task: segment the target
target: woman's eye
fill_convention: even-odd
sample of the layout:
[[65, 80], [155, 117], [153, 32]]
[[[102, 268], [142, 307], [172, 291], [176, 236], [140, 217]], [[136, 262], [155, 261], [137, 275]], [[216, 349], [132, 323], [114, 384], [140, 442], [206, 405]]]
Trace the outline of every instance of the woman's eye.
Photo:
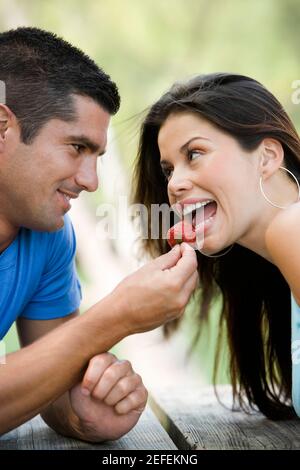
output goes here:
[[190, 161], [194, 160], [200, 156], [202, 156], [204, 152], [199, 150], [192, 150], [188, 152], [188, 157]]
[[162, 168], [163, 175], [164, 175], [167, 181], [169, 180], [172, 174], [172, 171], [174, 170], [166, 168]]

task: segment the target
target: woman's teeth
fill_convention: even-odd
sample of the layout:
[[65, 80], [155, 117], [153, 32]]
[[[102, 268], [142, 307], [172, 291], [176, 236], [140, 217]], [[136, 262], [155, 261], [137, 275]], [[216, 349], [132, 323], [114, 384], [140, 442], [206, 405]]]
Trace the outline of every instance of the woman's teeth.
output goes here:
[[185, 205], [183, 211], [183, 216], [185, 216], [189, 214], [193, 211], [198, 209], [206, 205], [211, 202], [213, 201], [211, 200], [205, 200], [207, 201], [200, 202], [193, 204]]
[[183, 214], [183, 219], [191, 223], [195, 230], [198, 227], [207, 225], [211, 222], [215, 215], [215, 211], [212, 215], [207, 214], [206, 211], [205, 206], [211, 203], [216, 201], [212, 200], [208, 200], [194, 204], [190, 204], [184, 207]]

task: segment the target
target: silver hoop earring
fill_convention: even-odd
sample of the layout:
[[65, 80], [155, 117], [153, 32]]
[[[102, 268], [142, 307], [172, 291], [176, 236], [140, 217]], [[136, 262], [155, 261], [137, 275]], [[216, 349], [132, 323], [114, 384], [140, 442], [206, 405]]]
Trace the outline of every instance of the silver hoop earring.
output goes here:
[[[289, 206], [284, 207], [276, 204], [274, 203], [266, 196], [264, 191], [262, 187], [262, 176], [260, 176], [259, 185], [260, 183], [260, 189], [261, 193], [267, 202], [271, 204], [273, 206], [282, 209], [289, 207]], [[291, 174], [291, 175], [294, 179], [296, 182], [298, 190], [298, 197], [297, 201], [299, 201], [300, 199], [300, 188], [299, 183], [297, 179], [293, 173], [289, 170], [288, 169], [283, 167], [279, 167], [279, 169], [282, 169], [286, 171]]]
[[219, 255], [209, 255], [204, 253], [199, 250], [199, 252], [203, 255], [207, 257], [215, 258], [220, 257], [225, 255], [230, 252], [234, 245], [233, 243], [229, 248], [229, 249], [225, 251], [226, 252]]

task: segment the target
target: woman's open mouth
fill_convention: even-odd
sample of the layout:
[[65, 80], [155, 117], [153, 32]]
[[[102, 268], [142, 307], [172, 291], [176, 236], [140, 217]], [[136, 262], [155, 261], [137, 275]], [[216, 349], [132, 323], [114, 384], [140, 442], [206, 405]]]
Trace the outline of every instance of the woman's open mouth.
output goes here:
[[211, 225], [215, 217], [217, 210], [217, 205], [216, 201], [212, 200], [208, 200], [206, 201], [200, 202], [193, 204], [185, 205], [183, 211], [183, 220], [187, 222], [191, 223], [194, 231], [207, 231]]
[[182, 220], [178, 223], [169, 229], [167, 236], [168, 242], [172, 247], [177, 243], [185, 242], [190, 244], [194, 248], [198, 247], [200, 250], [204, 243], [204, 235], [212, 225], [215, 219], [217, 211], [217, 203], [213, 200], [205, 200], [207, 201], [197, 202], [190, 204], [185, 204], [181, 213]]

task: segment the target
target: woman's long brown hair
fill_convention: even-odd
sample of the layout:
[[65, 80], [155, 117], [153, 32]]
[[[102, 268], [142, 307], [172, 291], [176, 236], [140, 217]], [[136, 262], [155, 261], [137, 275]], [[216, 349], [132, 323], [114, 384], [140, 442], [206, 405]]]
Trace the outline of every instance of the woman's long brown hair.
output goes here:
[[[204, 320], [208, 319], [213, 298], [221, 294], [223, 300], [220, 321], [220, 333], [224, 325], [229, 346], [230, 358], [230, 373], [234, 396], [245, 410], [247, 402], [273, 420], [287, 418], [295, 415], [291, 405], [291, 314], [290, 289], [279, 270], [272, 264], [255, 253], [236, 243], [226, 256], [218, 258], [209, 258], [197, 252], [201, 290], [199, 316], [199, 331]], [[168, 203], [167, 184], [160, 166], [160, 155], [157, 141], [159, 129], [170, 113], [191, 112], [204, 118], [236, 139], [242, 148], [249, 151], [256, 149], [264, 138], [271, 137], [281, 142], [284, 150], [284, 165], [300, 180], [300, 141], [294, 126], [278, 100], [258, 82], [248, 77], [234, 74], [218, 73], [199, 76], [185, 83], [177, 83], [150, 108], [142, 125], [137, 159], [134, 174], [134, 202], [144, 204], [148, 210], [147, 230], [151, 233], [151, 205]], [[167, 252], [169, 248], [164, 236], [159, 239], [143, 239], [143, 248], [153, 256]], [[165, 335], [169, 334], [179, 325], [177, 321], [164, 326]], [[215, 363], [216, 375], [220, 345], [219, 341]]]

